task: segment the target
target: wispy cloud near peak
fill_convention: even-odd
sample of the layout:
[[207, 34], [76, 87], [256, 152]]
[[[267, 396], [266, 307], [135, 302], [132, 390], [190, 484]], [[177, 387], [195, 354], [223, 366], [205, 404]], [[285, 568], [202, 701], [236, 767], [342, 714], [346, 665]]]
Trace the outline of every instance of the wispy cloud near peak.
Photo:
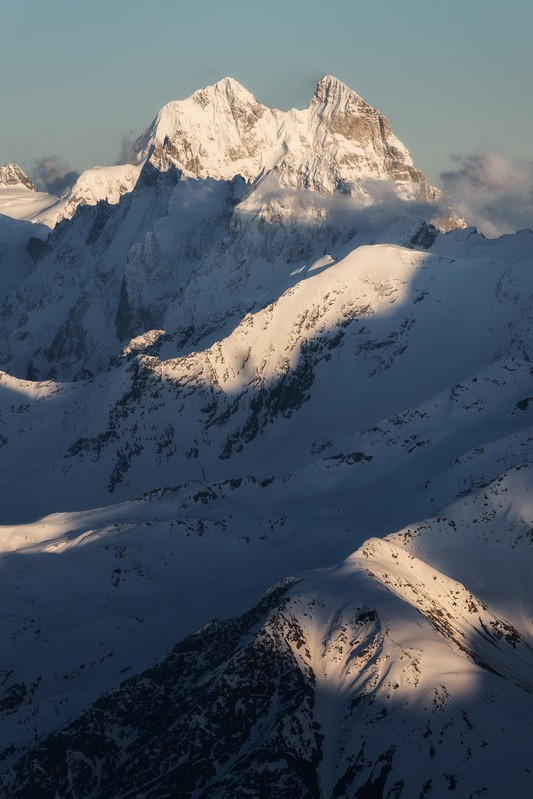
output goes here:
[[71, 169], [69, 165], [59, 157], [54, 155], [45, 157], [37, 161], [33, 171], [38, 187], [43, 189], [47, 192], [52, 194], [59, 195], [74, 184], [79, 176], [78, 172]]
[[449, 203], [457, 213], [487, 236], [494, 237], [507, 233], [512, 233], [524, 228], [533, 228], [533, 160], [512, 161], [506, 158], [502, 153], [486, 151], [467, 155], [452, 156], [457, 168], [440, 174], [441, 185]]

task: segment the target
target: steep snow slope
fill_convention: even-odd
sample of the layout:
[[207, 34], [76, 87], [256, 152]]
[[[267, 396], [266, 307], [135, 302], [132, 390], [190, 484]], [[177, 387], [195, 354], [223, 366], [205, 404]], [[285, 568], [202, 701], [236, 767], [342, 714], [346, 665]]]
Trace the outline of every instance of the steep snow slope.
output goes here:
[[36, 224], [26, 221], [14, 219], [0, 214], [0, 302], [7, 296], [26, 278], [31, 274], [34, 264], [29, 251], [27, 246], [30, 239], [37, 240], [37, 244], [47, 237], [49, 230], [44, 225]]
[[6, 349], [2, 357], [4, 369], [22, 377], [74, 379], [107, 370], [132, 337], [142, 335], [149, 329], [163, 329], [184, 344], [191, 338], [197, 342], [214, 330], [219, 337], [222, 323], [238, 324], [245, 312], [272, 301], [306, 271], [315, 269], [319, 259], [336, 260], [364, 241], [409, 243], [428, 230], [428, 242], [436, 235], [424, 223], [423, 210], [415, 203], [363, 212], [349, 199], [332, 204], [311, 193], [304, 197], [269, 192], [263, 183], [247, 189], [241, 178], [230, 182], [185, 180], [173, 169], [164, 174], [146, 166], [136, 188], [116, 206], [101, 204], [93, 208], [81, 207], [72, 222], [59, 225], [41, 250], [35, 252], [36, 266], [16, 295], [10, 296], [4, 307]]
[[27, 243], [32, 238], [45, 239], [50, 231], [47, 227], [36, 222], [40, 213], [56, 200], [49, 195], [38, 193], [27, 175], [15, 164], [10, 163], [0, 169], [0, 301], [18, 286], [32, 271], [33, 263], [27, 249]]
[[[529, 423], [530, 407], [520, 410], [516, 405], [530, 395], [531, 307], [531, 232], [507, 239], [507, 248], [466, 231], [464, 239], [478, 238], [479, 248], [471, 258], [455, 259], [438, 254], [440, 238], [430, 254], [392, 246], [360, 247], [337, 262], [323, 262], [310, 271], [290, 276], [290, 285], [277, 300], [248, 314], [223, 339], [175, 357], [178, 342], [161, 329], [135, 340], [125, 349], [121, 364], [107, 374], [74, 385], [23, 382], [6, 375], [2, 381], [5, 440], [1, 458], [25, 472], [15, 481], [7, 507], [29, 511], [27, 495], [30, 490], [35, 514], [101, 503], [112, 492], [117, 498], [129, 498], [149, 489], [193, 478], [215, 480], [256, 473], [259, 462], [263, 473], [291, 470], [293, 462], [306, 464], [321, 447], [323, 453], [362, 452], [371, 456], [384, 437], [398, 451], [400, 462], [410, 448], [426, 460], [434, 452], [437, 465], [456, 455], [457, 442], [447, 445], [448, 427], [467, 443], [500, 430], [502, 436]], [[387, 463], [365, 461], [370, 483], [395, 460]], [[405, 421], [381, 427], [383, 421], [408, 411], [410, 434], [402, 436]], [[73, 348], [78, 344], [71, 332], [61, 346]], [[69, 475], [68, 498], [59, 475]], [[152, 462], [158, 463], [154, 478], [146, 479]], [[491, 247], [501, 255], [491, 259]], [[40, 313], [50, 314], [49, 303]]]

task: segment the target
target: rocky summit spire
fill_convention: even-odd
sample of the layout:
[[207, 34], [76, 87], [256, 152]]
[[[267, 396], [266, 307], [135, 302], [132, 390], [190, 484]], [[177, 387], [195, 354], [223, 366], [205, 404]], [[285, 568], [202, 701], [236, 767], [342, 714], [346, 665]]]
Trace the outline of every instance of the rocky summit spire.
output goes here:
[[8, 163], [8, 164], [0, 168], [0, 187], [20, 186], [24, 186], [32, 191], [36, 191], [36, 187], [30, 179], [18, 165], [14, 163]]

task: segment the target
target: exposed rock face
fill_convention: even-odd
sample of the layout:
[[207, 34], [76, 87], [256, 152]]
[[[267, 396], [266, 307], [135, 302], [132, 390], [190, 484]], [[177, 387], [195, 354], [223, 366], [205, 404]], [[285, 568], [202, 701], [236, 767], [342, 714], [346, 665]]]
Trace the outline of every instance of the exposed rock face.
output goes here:
[[11, 163], [10, 163], [0, 168], [0, 187], [4, 186], [12, 187], [23, 186], [32, 191], [36, 191], [36, 187], [29, 178], [17, 164]]
[[278, 113], [263, 106], [243, 87], [232, 79], [226, 78], [213, 86], [197, 91], [187, 100], [171, 102], [163, 108], [150, 127], [136, 143], [139, 161], [151, 157], [153, 163], [160, 168], [169, 160], [196, 177], [212, 177], [218, 179], [230, 179], [237, 173], [252, 181], [261, 171], [263, 153], [275, 146]]
[[435, 200], [436, 194], [420, 171], [415, 169], [409, 152], [393, 133], [387, 120], [347, 86], [332, 76], [327, 76], [320, 81], [306, 112], [301, 112], [302, 121], [307, 122], [309, 133], [298, 136], [304, 150], [304, 158], [299, 157], [298, 148], [289, 146], [284, 173], [300, 176], [299, 185], [317, 190], [339, 191], [369, 199], [373, 196], [368, 182], [377, 181], [390, 181], [399, 196], [405, 199]]

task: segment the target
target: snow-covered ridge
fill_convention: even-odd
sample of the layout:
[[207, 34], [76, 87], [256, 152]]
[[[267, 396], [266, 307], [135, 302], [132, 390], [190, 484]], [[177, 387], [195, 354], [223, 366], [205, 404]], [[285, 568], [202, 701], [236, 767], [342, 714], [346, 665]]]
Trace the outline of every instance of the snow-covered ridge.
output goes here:
[[0, 169], [0, 176], [4, 170], [7, 176], [3, 181], [0, 177], [0, 214], [18, 219], [40, 223], [52, 228], [63, 219], [72, 217], [80, 205], [95, 205], [102, 200], [110, 204], [117, 204], [121, 196], [134, 188], [142, 167], [126, 164], [107, 167], [97, 167], [84, 171], [73, 186], [60, 197], [37, 191], [34, 185], [15, 164]]
[[[55, 674], [45, 674], [44, 681], [57, 685], [61, 702], [44, 694], [34, 665], [25, 668], [27, 682], [12, 687], [6, 698], [18, 720], [17, 745], [24, 725], [35, 724], [41, 735], [0, 782], [7, 795], [22, 799], [81, 783], [77, 765], [83, 757], [85, 796], [127, 797], [132, 793], [154, 797], [171, 788], [191, 796], [208, 782], [213, 799], [234, 795], [238, 786], [260, 786], [264, 794], [349, 799], [367, 795], [372, 784], [393, 789], [397, 799], [425, 796], [443, 799], [454, 787], [467, 786], [470, 795], [501, 799], [511, 784], [519, 795], [528, 795], [532, 700], [531, 597], [526, 567], [531, 506], [525, 469], [517, 469], [431, 518], [383, 539], [370, 539], [344, 561], [282, 580], [231, 618], [218, 618], [176, 645], [170, 641], [164, 657], [144, 668], [139, 646], [128, 645], [123, 626], [143, 635], [142, 618], [150, 618], [151, 634], [165, 611], [138, 601], [130, 617], [114, 615], [137, 593], [147, 597], [156, 572], [163, 582], [166, 607], [169, 594], [197, 610], [197, 601], [215, 606], [218, 587], [202, 573], [202, 587], [195, 586], [189, 567], [172, 562], [179, 533], [168, 534], [168, 523], [190, 526], [201, 516], [201, 533], [181, 540], [181, 553], [216, 575], [216, 559], [238, 574], [237, 552], [245, 560], [252, 546], [261, 548], [266, 572], [271, 567], [265, 535], [231, 540], [216, 510], [209, 525], [206, 508], [223, 486], [190, 488], [191, 517], [187, 518], [186, 490], [162, 491], [143, 510], [142, 501], [114, 510], [113, 523], [103, 526], [100, 512], [47, 520], [56, 537], [44, 541], [43, 525], [20, 529], [19, 544], [27, 547], [26, 559], [42, 551], [51, 562], [64, 560], [80, 575], [91, 556], [98, 562], [99, 595], [106, 591], [106, 601], [96, 605], [100, 626], [93, 633], [90, 619], [79, 623], [101, 639], [97, 647], [72, 624], [61, 630], [69, 616], [59, 590], [42, 622], [30, 621], [28, 636], [36, 630], [52, 645], [64, 633], [70, 644]], [[509, 620], [499, 585], [484, 584], [478, 549], [483, 541], [483, 558], [505, 579], [514, 574], [515, 617]], [[104, 687], [116, 672], [119, 685], [98, 696], [85, 675], [93, 669]], [[443, 568], [443, 550], [451, 554], [445, 572], [420, 556], [423, 550], [436, 551]], [[251, 481], [231, 481], [223, 487], [227, 495], [248, 492]], [[281, 481], [262, 481], [257, 490], [266, 494], [279, 490]], [[463, 584], [450, 575], [462, 568], [469, 578]], [[291, 565], [298, 554], [285, 542]], [[81, 711], [80, 694], [93, 701]], [[217, 609], [227, 608], [228, 598], [221, 595]], [[507, 517], [513, 525], [507, 534], [501, 527]], [[273, 544], [279, 550], [282, 536], [276, 531]], [[201, 757], [204, 750], [216, 751], [216, 757]], [[312, 526], [302, 538], [307, 549]], [[180, 572], [181, 592], [172, 574]]]

